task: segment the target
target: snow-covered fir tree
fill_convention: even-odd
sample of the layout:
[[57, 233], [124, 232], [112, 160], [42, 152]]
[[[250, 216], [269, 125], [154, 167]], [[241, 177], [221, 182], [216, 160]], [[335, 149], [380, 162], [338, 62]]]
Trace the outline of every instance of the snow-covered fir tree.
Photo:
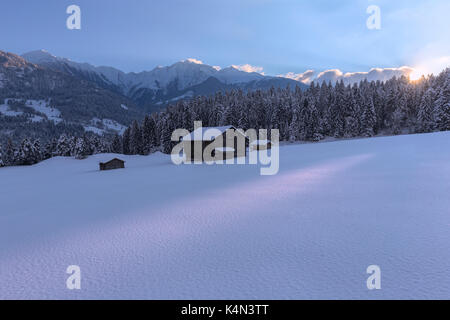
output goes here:
[[161, 134], [161, 148], [164, 153], [169, 154], [171, 151], [173, 146], [173, 142], [171, 141], [172, 133], [175, 128], [172, 122], [172, 119], [169, 115], [169, 117], [163, 119], [164, 123], [163, 128]]
[[111, 142], [110, 152], [119, 154], [123, 153], [123, 148], [122, 141], [121, 137], [117, 134], [116, 134], [113, 139], [112, 144]]
[[155, 146], [155, 122], [153, 118], [147, 115], [144, 119], [142, 126], [142, 144], [143, 152], [144, 154], [148, 154], [152, 151]]
[[141, 129], [137, 121], [134, 121], [131, 128], [130, 137], [129, 147], [131, 155], [132, 154], [143, 154], [143, 148], [144, 150], [143, 143], [143, 138]]
[[76, 159], [84, 159], [88, 156], [90, 152], [89, 147], [86, 142], [84, 138], [81, 137], [76, 139], [75, 147], [74, 148], [74, 152], [73, 152]]
[[361, 123], [359, 135], [365, 136], [366, 137], [370, 137], [374, 136], [375, 132], [375, 127], [377, 122], [377, 118], [375, 109], [374, 104], [372, 99], [368, 99], [363, 102], [362, 108]]
[[41, 144], [39, 139], [35, 139], [33, 143], [33, 158], [35, 161], [35, 163], [37, 163], [41, 161], [43, 157], [42, 155]]
[[4, 150], [3, 161], [6, 166], [11, 166], [16, 164], [16, 157], [15, 159], [16, 152], [13, 144], [11, 139], [8, 139], [6, 146]]
[[64, 134], [62, 134], [58, 140], [57, 143], [55, 154], [57, 156], [67, 157], [72, 155], [72, 152], [73, 146], [71, 145], [72, 139], [71, 139]]
[[419, 106], [418, 114], [417, 119], [417, 132], [428, 132], [433, 131], [436, 125], [434, 117], [434, 108], [436, 93], [433, 88], [429, 88], [425, 93], [423, 97]]
[[447, 75], [445, 79], [442, 87], [440, 88], [439, 95], [435, 104], [434, 112], [437, 128], [437, 129], [442, 131], [446, 130], [450, 130], [450, 69], [447, 69]]
[[54, 138], [47, 143], [42, 154], [43, 160], [48, 159], [56, 155], [58, 140]]
[[124, 132], [123, 134], [122, 141], [122, 150], [125, 155], [131, 154], [130, 147], [130, 134], [131, 130], [129, 126]]
[[39, 162], [40, 160], [40, 156], [35, 148], [35, 145], [30, 140], [26, 138], [22, 142], [17, 152], [16, 159], [17, 164], [22, 165], [31, 165]]

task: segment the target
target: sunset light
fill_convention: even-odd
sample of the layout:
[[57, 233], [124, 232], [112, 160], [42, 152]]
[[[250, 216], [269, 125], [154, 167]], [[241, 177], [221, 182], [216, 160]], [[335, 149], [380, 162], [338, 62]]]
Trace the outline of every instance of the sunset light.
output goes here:
[[427, 73], [423, 71], [423, 69], [418, 68], [414, 68], [414, 70], [410, 73], [409, 77], [411, 81], [416, 81], [420, 79], [421, 78]]

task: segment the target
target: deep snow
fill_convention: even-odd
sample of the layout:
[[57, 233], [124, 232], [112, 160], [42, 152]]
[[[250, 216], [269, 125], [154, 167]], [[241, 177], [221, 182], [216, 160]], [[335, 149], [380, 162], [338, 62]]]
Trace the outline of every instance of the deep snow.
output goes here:
[[[98, 162], [110, 159], [115, 155], [97, 155], [85, 160], [55, 158], [31, 167], [0, 168], [0, 299], [21, 298], [101, 299], [118, 298], [171, 299], [309, 299], [450, 298], [450, 133], [430, 134], [377, 138], [314, 144], [288, 145], [280, 147], [280, 173], [275, 176], [260, 176], [258, 166], [242, 166], [172, 165], [169, 155], [155, 154], [147, 157], [121, 156], [126, 161], [126, 169], [106, 172], [98, 172]], [[366, 268], [373, 264], [380, 265], [382, 274], [382, 289], [369, 291], [366, 286]], [[79, 264], [82, 274], [82, 290], [66, 290], [66, 267]]]

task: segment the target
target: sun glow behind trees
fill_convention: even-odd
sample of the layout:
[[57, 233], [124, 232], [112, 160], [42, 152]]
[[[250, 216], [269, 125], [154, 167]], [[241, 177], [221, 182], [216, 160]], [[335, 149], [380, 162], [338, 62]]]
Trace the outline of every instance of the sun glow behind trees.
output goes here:
[[414, 68], [414, 70], [409, 76], [410, 80], [412, 81], [416, 81], [420, 79], [424, 76], [425, 76], [426, 72], [422, 71], [422, 69], [418, 68]]
[[422, 76], [427, 76], [432, 74], [436, 75], [450, 66], [450, 56], [440, 56], [442, 57], [424, 59], [423, 62], [419, 63], [413, 68], [414, 70], [409, 76], [411, 81], [416, 81], [422, 78]]

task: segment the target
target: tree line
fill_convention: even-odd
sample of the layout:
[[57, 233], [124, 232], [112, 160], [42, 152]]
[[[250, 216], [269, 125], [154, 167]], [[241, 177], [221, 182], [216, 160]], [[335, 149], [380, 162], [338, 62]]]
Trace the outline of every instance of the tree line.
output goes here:
[[44, 160], [57, 156], [68, 157], [72, 156], [78, 159], [83, 159], [90, 155], [98, 153], [110, 152], [110, 143], [107, 139], [91, 134], [78, 137], [62, 134], [58, 139], [54, 138], [45, 144], [41, 144], [40, 139], [33, 139], [25, 138], [19, 145], [15, 145], [10, 138], [2, 149], [0, 145], [0, 166], [28, 165], [32, 165]]
[[232, 125], [241, 129], [280, 129], [280, 141], [319, 141], [328, 136], [337, 138], [370, 137], [377, 135], [395, 135], [450, 130], [450, 68], [435, 76], [428, 76], [416, 81], [410, 81], [408, 77], [393, 78], [385, 82], [370, 82], [366, 80], [347, 86], [342, 80], [334, 85], [330, 83], [315, 84], [313, 81], [307, 90], [302, 90], [298, 87], [292, 88], [250, 91], [245, 93], [240, 89], [207, 97], [202, 96], [186, 101], [181, 101], [161, 112], [146, 116], [142, 124], [135, 121], [115, 143], [114, 152], [128, 154], [147, 154], [156, 150], [169, 154], [175, 142], [171, 142], [171, 133], [179, 127], [192, 131], [194, 121], [202, 121], [204, 127]]

